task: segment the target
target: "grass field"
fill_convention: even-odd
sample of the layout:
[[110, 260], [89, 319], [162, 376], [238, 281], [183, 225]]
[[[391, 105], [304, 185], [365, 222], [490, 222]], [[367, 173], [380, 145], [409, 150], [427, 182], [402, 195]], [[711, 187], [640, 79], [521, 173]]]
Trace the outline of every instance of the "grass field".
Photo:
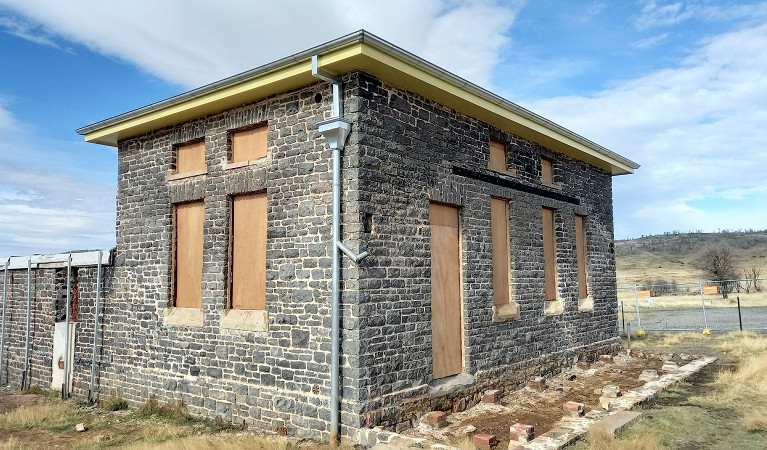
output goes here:
[[689, 380], [676, 385], [641, 407], [642, 417], [615, 437], [597, 428], [573, 448], [582, 450], [633, 449], [750, 449], [767, 448], [767, 338], [755, 334], [738, 332], [715, 336], [703, 336], [699, 334], [649, 335], [634, 343], [634, 347], [642, 348], [649, 352], [711, 354], [721, 359]]

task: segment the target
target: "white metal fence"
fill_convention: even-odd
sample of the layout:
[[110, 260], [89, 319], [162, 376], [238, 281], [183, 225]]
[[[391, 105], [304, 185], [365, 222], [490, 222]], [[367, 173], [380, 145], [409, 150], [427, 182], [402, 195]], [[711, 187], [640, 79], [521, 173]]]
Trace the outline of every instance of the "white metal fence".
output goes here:
[[744, 330], [748, 331], [767, 332], [767, 284], [764, 277], [715, 281], [700, 280], [693, 282], [646, 284], [618, 287], [619, 319], [622, 333], [667, 332], [680, 332], [695, 331], [699, 332]]

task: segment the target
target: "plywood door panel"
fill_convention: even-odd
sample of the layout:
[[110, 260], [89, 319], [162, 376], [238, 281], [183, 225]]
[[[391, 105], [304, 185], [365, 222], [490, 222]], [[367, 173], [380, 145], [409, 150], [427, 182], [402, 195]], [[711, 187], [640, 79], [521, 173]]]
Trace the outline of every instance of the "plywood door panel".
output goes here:
[[509, 299], [510, 291], [509, 286], [510, 272], [509, 249], [508, 216], [508, 201], [498, 198], [491, 198], [491, 229], [492, 251], [493, 273], [493, 294], [494, 304], [500, 305], [509, 303]]
[[584, 216], [576, 215], [575, 218], [576, 246], [576, 251], [578, 275], [578, 284], [579, 298], [585, 298], [588, 296], [587, 279], [586, 239], [584, 221]]
[[556, 300], [556, 272], [555, 249], [554, 222], [554, 210], [547, 208], [542, 208], [543, 242], [544, 264], [545, 300]]
[[433, 378], [441, 378], [460, 373], [462, 369], [462, 358], [463, 354], [462, 343], [461, 316], [460, 251], [458, 221], [458, 209], [454, 207], [431, 203], [430, 209], [431, 251], [431, 293]]
[[238, 162], [251, 160], [266, 157], [267, 153], [267, 126], [261, 126], [261, 127], [235, 132], [232, 135], [232, 162]]
[[205, 144], [203, 140], [192, 144], [181, 145], [176, 148], [176, 173], [183, 173], [202, 170], [206, 169], [205, 154]]
[[202, 304], [202, 285], [203, 247], [203, 236], [204, 206], [203, 202], [194, 202], [176, 206], [176, 229], [175, 292], [175, 307], [200, 308]]
[[266, 192], [248, 195], [236, 196], [233, 200], [233, 212], [232, 216], [233, 228], [232, 237], [233, 241], [232, 250], [232, 284], [231, 288], [232, 308], [236, 309], [265, 310], [266, 274], [266, 235], [267, 209]]
[[506, 157], [506, 148], [504, 144], [500, 142], [496, 141], [490, 141], [490, 156], [488, 168], [495, 171], [502, 172], [507, 172]]

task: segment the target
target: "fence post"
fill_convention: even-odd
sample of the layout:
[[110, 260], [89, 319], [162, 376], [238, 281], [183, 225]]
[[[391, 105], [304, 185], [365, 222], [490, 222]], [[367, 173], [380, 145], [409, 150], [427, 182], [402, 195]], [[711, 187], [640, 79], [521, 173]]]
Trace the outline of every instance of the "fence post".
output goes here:
[[741, 312], [741, 308], [739, 294], [737, 297], [737, 303], [739, 322], [739, 326], [741, 333], [743, 330], [742, 319]]
[[637, 315], [638, 328], [638, 332], [642, 330], [641, 323], [640, 310], [638, 296], [637, 290], [637, 286], [636, 283], [633, 287], [634, 291], [635, 302]]
[[703, 311], [704, 321], [705, 326], [704, 331], [709, 329], [707, 321], [707, 316], [705, 306], [704, 296], [703, 289], [703, 279], [699, 280], [699, 288], [701, 300], [702, 307]]

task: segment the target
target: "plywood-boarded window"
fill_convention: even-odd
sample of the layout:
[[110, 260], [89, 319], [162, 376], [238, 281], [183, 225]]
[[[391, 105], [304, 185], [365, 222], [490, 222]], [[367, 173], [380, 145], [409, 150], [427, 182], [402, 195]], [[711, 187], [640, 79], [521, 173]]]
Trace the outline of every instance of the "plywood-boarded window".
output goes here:
[[507, 173], [507, 163], [506, 146], [503, 142], [491, 140], [489, 144], [490, 150], [490, 155], [488, 167], [491, 170], [498, 172]]
[[202, 304], [203, 239], [204, 203], [200, 201], [175, 205], [174, 210], [174, 269], [173, 273], [174, 295], [174, 303], [176, 307], [187, 308], [200, 308]]
[[200, 141], [192, 143], [175, 146], [175, 174], [194, 173], [204, 173], [207, 169], [205, 158], [205, 141]]
[[554, 228], [554, 210], [549, 208], [544, 207], [542, 210], [543, 249], [544, 265], [545, 301], [556, 300], [557, 286], [557, 280], [556, 257], [555, 250], [556, 240]]
[[230, 305], [232, 309], [255, 310], [265, 310], [266, 280], [267, 198], [265, 192], [232, 197], [231, 208], [230, 268], [231, 272], [230, 287]]
[[231, 155], [230, 162], [245, 162], [266, 157], [267, 155], [267, 126], [263, 125], [255, 128], [231, 132]]
[[588, 297], [587, 278], [587, 256], [586, 247], [585, 216], [579, 215], [575, 215], [576, 252], [578, 276], [578, 286], [579, 298], [583, 299]]
[[491, 198], [491, 230], [492, 252], [493, 274], [493, 294], [494, 304], [499, 305], [510, 303], [510, 275], [509, 242], [508, 201], [500, 198]]
[[543, 183], [554, 184], [553, 165], [553, 161], [546, 158], [541, 158], [541, 180]]

